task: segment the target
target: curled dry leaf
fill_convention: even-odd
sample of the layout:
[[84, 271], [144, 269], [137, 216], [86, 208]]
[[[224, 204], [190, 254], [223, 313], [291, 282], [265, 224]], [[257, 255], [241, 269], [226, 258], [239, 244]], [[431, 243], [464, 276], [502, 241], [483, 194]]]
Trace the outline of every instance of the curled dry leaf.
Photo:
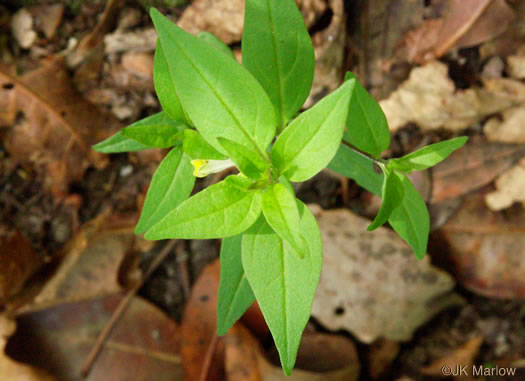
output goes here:
[[520, 82], [503, 78], [486, 80], [483, 87], [463, 90], [456, 90], [454, 83], [448, 76], [448, 69], [446, 65], [437, 61], [433, 61], [421, 67], [414, 68], [411, 72], [408, 80], [402, 83], [396, 91], [387, 99], [379, 102], [387, 118], [391, 131], [394, 132], [408, 123], [415, 123], [424, 130], [430, 130], [444, 128], [454, 131], [459, 131], [479, 122], [488, 115], [494, 114], [525, 102], [525, 85]]
[[[51, 278], [38, 288], [26, 290], [28, 294], [36, 294], [36, 296], [26, 295], [21, 295], [20, 300], [13, 301], [12, 308], [20, 307], [18, 313], [37, 310], [63, 303], [67, 303], [99, 297], [118, 292], [123, 289], [118, 280], [126, 275], [121, 273], [125, 257], [134, 252], [134, 235], [133, 230], [136, 221], [135, 217], [122, 219], [111, 216], [106, 213], [88, 223], [68, 242], [59, 255], [63, 259]], [[22, 306], [19, 306], [29, 298], [30, 302]]]
[[471, 139], [467, 144], [456, 151], [452, 154], [444, 161], [432, 168], [432, 194], [431, 203], [436, 203], [457, 198], [467, 194], [488, 184], [493, 181], [496, 177], [515, 165], [525, 154], [525, 145], [507, 144], [486, 142], [484, 139], [479, 138], [477, 139]]
[[323, 325], [332, 330], [344, 329], [349, 331], [366, 344], [380, 338], [402, 341], [409, 340], [416, 329], [441, 310], [461, 302], [461, 298], [452, 292], [454, 281], [449, 275], [431, 266], [427, 255], [421, 262], [417, 260], [408, 246], [392, 231], [386, 228], [379, 228], [372, 232], [366, 232], [369, 221], [357, 216], [345, 209], [324, 211], [312, 204], [311, 208], [318, 221], [323, 239], [323, 269], [317, 293], [314, 300], [312, 313]]
[[[82, 302], [65, 304], [18, 317], [18, 331], [9, 341], [7, 351], [13, 358], [48, 370], [60, 380], [79, 380], [82, 366], [98, 335], [112, 315], [122, 299], [121, 294]], [[181, 360], [179, 356], [180, 332], [178, 325], [155, 306], [139, 297], [135, 297], [117, 325], [113, 330], [87, 379], [92, 381], [105, 380], [135, 380], [140, 381], [159, 380], [182, 381]], [[19, 380], [16, 378], [1, 378], [7, 380]]]
[[372, 343], [368, 349], [368, 357], [367, 355], [369, 373], [371, 378], [375, 380], [383, 375], [391, 365], [399, 353], [400, 349], [400, 343], [390, 340], [378, 340]]
[[103, 139], [121, 127], [117, 120], [109, 115], [101, 112], [82, 98], [72, 86], [70, 78], [62, 60], [58, 59], [51, 59], [40, 68], [17, 78], [0, 71], [0, 99], [6, 103], [6, 111], [0, 114], [0, 125], [13, 126], [6, 132], [5, 145], [13, 159], [23, 164], [33, 166], [44, 185], [56, 195], [64, 195], [70, 183], [81, 178], [88, 166], [92, 164], [100, 168], [106, 165], [108, 158], [91, 150], [91, 145]]
[[45, 36], [49, 39], [53, 38], [58, 27], [61, 23], [65, 8], [64, 4], [57, 4], [34, 6], [27, 9], [31, 14], [37, 21], [39, 28], [44, 32]]
[[525, 221], [523, 217], [523, 210], [519, 208], [511, 209], [504, 214], [490, 211], [483, 200], [487, 191], [483, 191], [467, 197], [458, 211], [441, 229], [438, 236], [438, 242], [442, 243], [450, 254], [450, 260], [454, 267], [457, 280], [467, 288], [479, 294], [490, 297], [525, 299], [525, 263], [523, 259], [525, 252]]
[[471, 372], [476, 357], [483, 341], [483, 337], [475, 337], [456, 349], [446, 356], [433, 362], [433, 363], [420, 369], [422, 375], [443, 377], [443, 369], [446, 367], [450, 369], [457, 369], [465, 367], [467, 374], [459, 374], [453, 378], [456, 380], [471, 380], [475, 379], [474, 375]]
[[261, 351], [260, 345], [247, 329], [239, 323], [236, 323], [224, 338], [225, 342], [225, 363], [226, 379], [229, 381], [264, 381], [259, 369], [257, 352]]
[[0, 237], [0, 303], [5, 302], [7, 298], [19, 292], [29, 277], [39, 268], [42, 263], [42, 258], [35, 252], [27, 238], [23, 236], [20, 232], [15, 231], [10, 233], [8, 237]]
[[35, 42], [37, 37], [37, 33], [33, 29], [33, 19], [32, 15], [28, 12], [26, 8], [22, 8], [14, 14], [11, 20], [11, 30], [15, 39], [19, 43], [21, 47], [25, 49], [29, 49]]

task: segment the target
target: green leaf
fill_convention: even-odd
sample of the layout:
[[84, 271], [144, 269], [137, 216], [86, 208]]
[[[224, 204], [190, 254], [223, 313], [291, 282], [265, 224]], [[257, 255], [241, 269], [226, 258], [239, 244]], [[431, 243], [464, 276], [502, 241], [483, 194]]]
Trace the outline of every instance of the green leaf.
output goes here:
[[242, 233], [253, 224], [261, 212], [261, 195], [259, 190], [249, 190], [250, 181], [240, 176], [229, 176], [224, 180], [205, 189], [185, 201], [169, 213], [159, 222], [146, 232], [145, 238], [150, 240], [171, 239], [211, 239], [227, 237]]
[[298, 201], [298, 206], [300, 218], [300, 228], [307, 240], [308, 248], [303, 258], [299, 257], [289, 244], [275, 233], [262, 216], [243, 236], [242, 249], [242, 262], [246, 276], [255, 295], [265, 319], [271, 332], [280, 355], [281, 363], [285, 373], [289, 376], [294, 366], [302, 333], [309, 319], [315, 292], [320, 276], [322, 261], [322, 246], [320, 232], [314, 217], [308, 209], [302, 202]]
[[283, 128], [289, 119], [298, 111], [308, 96], [312, 85], [314, 69], [314, 50], [302, 16], [293, 0], [251, 0], [246, 2], [244, 28], [242, 39], [242, 60], [243, 64], [261, 84], [270, 98], [275, 108], [280, 123]]
[[382, 225], [387, 221], [394, 210], [400, 205], [403, 200], [404, 194], [404, 187], [401, 181], [394, 171], [388, 171], [387, 169], [382, 188], [382, 203], [379, 211], [372, 223], [368, 226], [367, 230], [371, 231]]
[[170, 151], [162, 161], [154, 174], [146, 196], [141, 216], [135, 229], [135, 234], [142, 234], [158, 222], [171, 211], [189, 197], [194, 186], [195, 178], [192, 174], [193, 170], [189, 157], [183, 153], [181, 147], [177, 146]]
[[231, 58], [235, 59], [235, 57], [233, 51], [221, 40], [213, 34], [209, 32], [205, 31], [201, 31], [197, 36], [208, 43], [209, 44], [216, 49], [221, 52], [224, 53]]
[[127, 137], [123, 135], [122, 130], [101, 142], [98, 143], [91, 148], [94, 150], [103, 153], [117, 153], [139, 151], [151, 148], [145, 145]]
[[207, 142], [206, 142], [198, 132], [187, 128], [184, 132], [183, 150], [187, 154], [193, 159], [218, 160], [223, 160], [227, 158], [227, 156], [221, 153], [214, 148]]
[[[410, 245], [418, 259], [423, 258], [426, 252], [429, 230], [429, 215], [425, 202], [407, 177], [398, 173], [396, 175], [400, 178], [404, 188], [404, 195], [403, 200], [399, 206], [390, 215], [389, 222], [392, 227], [399, 235], [404, 240]], [[339, 173], [356, 181], [360, 186], [377, 195], [381, 195], [384, 174], [375, 172], [372, 159], [357, 153], [348, 147], [341, 145], [337, 154], [333, 161], [330, 163], [329, 168]]]
[[182, 142], [183, 132], [187, 127], [185, 124], [179, 121], [175, 121], [168, 117], [165, 112], [160, 112], [138, 121], [123, 129], [122, 134], [126, 137], [133, 139], [149, 147], [162, 148], [168, 148]]
[[357, 152], [345, 145], [341, 144], [336, 154], [328, 166], [328, 168], [349, 178], [353, 179], [356, 183], [370, 192], [380, 196], [383, 182], [383, 174], [375, 172], [373, 161], [365, 155]]
[[403, 184], [405, 196], [400, 206], [392, 212], [389, 222], [392, 227], [412, 248], [417, 258], [422, 259], [426, 253], [430, 226], [430, 219], [427, 207], [423, 199], [411, 182], [405, 175], [398, 173], [397, 174]]
[[290, 123], [288, 127], [281, 133], [272, 149], [271, 156], [273, 164], [291, 181], [301, 182], [309, 179], [325, 167], [335, 155], [340, 143], [348, 110], [348, 105], [355, 81], [347, 81], [337, 90], [320, 101], [310, 109], [303, 113]]
[[255, 301], [255, 297], [244, 273], [241, 256], [242, 240], [242, 234], [222, 239], [220, 258], [220, 278], [217, 307], [217, 334], [221, 336], [226, 334], [233, 325]]
[[229, 157], [244, 175], [253, 179], [259, 179], [269, 168], [269, 163], [259, 156], [259, 154], [238, 143], [228, 139], [219, 137], [218, 141], [226, 151]]
[[174, 85], [174, 76], [170, 69], [165, 53], [159, 39], [157, 41], [154, 59], [154, 66], [153, 77], [155, 90], [160, 103], [163, 109], [172, 120], [180, 121], [188, 125], [193, 125], [183, 109], [176, 89]]
[[418, 171], [426, 169], [435, 165], [446, 158], [453, 152], [462, 146], [467, 142], [468, 137], [459, 137], [438, 143], [426, 146], [401, 158], [396, 159], [392, 159], [388, 162], [390, 167], [405, 172]]
[[277, 120], [270, 100], [257, 80], [242, 66], [204, 41], [182, 30], [152, 7], [151, 15], [165, 53], [170, 72], [174, 80], [173, 84], [185, 111], [205, 140], [219, 151], [224, 153], [223, 149], [217, 141], [217, 137], [224, 137], [249, 147], [264, 157], [266, 149], [274, 136]]
[[388, 148], [390, 143], [390, 134], [386, 118], [380, 106], [359, 82], [351, 72], [347, 72], [344, 80], [356, 80], [355, 86], [349, 106], [348, 115], [346, 123], [347, 128], [344, 135], [344, 140], [361, 150], [377, 157], [382, 152]]
[[267, 222], [278, 235], [289, 243], [297, 252], [303, 258], [306, 245], [302, 236], [299, 225], [300, 221], [296, 199], [293, 195], [283, 184], [277, 183], [267, 188], [262, 195], [262, 209]]
[[291, 194], [295, 197], [295, 191], [292, 185], [288, 179], [284, 176], [280, 176], [278, 180], [279, 180], [280, 183], [286, 187]]

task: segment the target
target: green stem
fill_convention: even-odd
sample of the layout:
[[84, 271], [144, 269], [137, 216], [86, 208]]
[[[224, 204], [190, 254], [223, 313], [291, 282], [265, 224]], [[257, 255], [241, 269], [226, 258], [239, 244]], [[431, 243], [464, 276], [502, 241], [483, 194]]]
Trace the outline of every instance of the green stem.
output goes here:
[[373, 161], [375, 163], [380, 166], [384, 165], [385, 161], [382, 159], [375, 158], [363, 152], [356, 147], [349, 143], [344, 140], [342, 140], [342, 144], [346, 146], [356, 153], [368, 159]]

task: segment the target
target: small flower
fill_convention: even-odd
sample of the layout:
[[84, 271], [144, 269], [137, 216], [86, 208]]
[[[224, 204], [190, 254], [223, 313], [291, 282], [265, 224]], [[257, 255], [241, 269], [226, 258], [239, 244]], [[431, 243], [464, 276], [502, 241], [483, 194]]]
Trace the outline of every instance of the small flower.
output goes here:
[[205, 177], [210, 174], [220, 172], [231, 167], [235, 166], [233, 162], [229, 159], [225, 160], [210, 160], [196, 159], [191, 161], [192, 165], [194, 166], [194, 170], [193, 174], [197, 177]]

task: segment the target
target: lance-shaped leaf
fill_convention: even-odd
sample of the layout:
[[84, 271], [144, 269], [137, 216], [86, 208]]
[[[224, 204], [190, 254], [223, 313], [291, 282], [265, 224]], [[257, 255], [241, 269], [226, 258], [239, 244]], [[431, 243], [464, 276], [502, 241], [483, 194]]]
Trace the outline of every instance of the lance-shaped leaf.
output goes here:
[[[418, 259], [422, 259], [426, 252], [429, 230], [429, 215], [425, 202], [407, 177], [398, 173], [396, 175], [401, 179], [404, 189], [404, 195], [403, 200], [399, 206], [394, 210], [389, 219], [389, 222], [393, 229], [410, 245]], [[373, 161], [365, 156], [354, 151], [348, 147], [341, 145], [337, 154], [329, 165], [329, 168], [343, 175], [352, 179], [369, 191], [377, 195], [381, 195], [382, 184], [384, 175], [374, 171]]]
[[321, 270], [322, 260], [322, 246], [320, 232], [314, 217], [308, 209], [302, 202], [298, 201], [301, 231], [307, 238], [308, 249], [303, 258], [299, 257], [289, 244], [277, 235], [262, 217], [243, 235], [242, 250], [242, 261], [246, 276], [255, 295], [270, 330], [279, 353], [284, 372], [289, 375], [293, 369], [302, 333], [310, 316], [314, 296]]
[[235, 59], [235, 57], [232, 50], [221, 40], [213, 34], [209, 32], [205, 31], [201, 32], [197, 35], [197, 36], [203, 40], [219, 51], [223, 52], [224, 53], [228, 56], [233, 59]]
[[403, 185], [405, 195], [400, 206], [393, 211], [388, 221], [392, 227], [412, 248], [417, 258], [422, 259], [426, 253], [430, 226], [430, 219], [427, 207], [423, 199], [417, 190], [406, 176], [400, 173], [396, 173]]
[[382, 187], [382, 203], [379, 211], [372, 223], [368, 226], [367, 230], [371, 231], [382, 225], [387, 221], [394, 210], [400, 205], [403, 200], [404, 194], [404, 187], [401, 181], [394, 171], [387, 170], [384, 179]]
[[353, 145], [363, 151], [378, 157], [380, 153], [387, 149], [390, 143], [390, 134], [386, 118], [380, 106], [357, 80], [351, 72], [347, 72], [344, 80], [355, 80], [356, 82], [349, 108], [344, 137], [345, 141]]
[[236, 142], [225, 138], [218, 138], [219, 142], [226, 151], [229, 157], [243, 174], [253, 179], [259, 179], [269, 169], [269, 163], [262, 158], [259, 154]]
[[241, 253], [242, 243], [242, 234], [222, 239], [220, 258], [220, 280], [218, 293], [217, 312], [217, 335], [225, 335], [235, 322], [239, 319], [255, 300], [255, 298], [244, 272], [242, 265]]
[[290, 191], [282, 183], [276, 183], [265, 190], [262, 196], [262, 209], [267, 222], [278, 235], [289, 243], [297, 252], [302, 257], [304, 256], [304, 252], [307, 248], [300, 230], [300, 219], [296, 199]]
[[101, 142], [91, 147], [95, 150], [102, 153], [112, 153], [131, 152], [138, 151], [151, 148], [135, 140], [129, 138], [123, 135], [122, 130]]
[[221, 153], [214, 148], [207, 142], [203, 138], [196, 130], [186, 129], [184, 132], [183, 149], [185, 153], [189, 155], [193, 159], [216, 160], [223, 160], [227, 158], [227, 156]]
[[135, 234], [142, 234], [158, 222], [166, 215], [189, 197], [194, 186], [195, 178], [192, 174], [193, 169], [189, 157], [182, 152], [182, 148], [179, 146], [173, 148], [162, 161], [154, 174], [146, 196], [141, 216], [135, 230]]
[[401, 158], [396, 159], [392, 159], [388, 162], [391, 168], [400, 170], [404, 172], [418, 171], [423, 170], [435, 165], [446, 158], [453, 152], [465, 144], [469, 138], [466, 137], [460, 137], [433, 144], [424, 147]]
[[245, 9], [245, 19], [242, 40], [242, 59], [243, 64], [261, 84], [270, 98], [278, 115], [281, 126], [285, 126], [287, 122], [301, 107], [309, 94], [313, 80], [314, 66], [314, 52], [312, 44], [301, 14], [298, 9], [294, 0], [251, 0], [246, 2]]
[[180, 121], [188, 125], [192, 125], [191, 121], [183, 110], [177, 91], [174, 85], [175, 78], [170, 68], [160, 40], [158, 38], [154, 58], [154, 64], [153, 77], [155, 90], [160, 103], [164, 111], [173, 120]]
[[123, 129], [122, 134], [126, 137], [133, 139], [149, 147], [162, 148], [168, 148], [182, 142], [184, 134], [184, 130], [188, 127], [182, 122], [173, 120], [164, 112], [160, 112], [138, 121]]
[[216, 140], [219, 135], [249, 147], [264, 157], [266, 149], [274, 136], [277, 120], [272, 104], [258, 81], [242, 66], [204, 41], [182, 30], [152, 7], [151, 15], [167, 60], [170, 73], [172, 74], [173, 84], [184, 110], [204, 139], [224, 154], [224, 150]]
[[240, 176], [230, 176], [223, 181], [209, 187], [189, 198], [169, 213], [160, 221], [144, 234], [147, 239], [153, 240], [166, 239], [211, 239], [227, 237], [242, 233], [253, 224], [261, 212], [261, 195], [259, 190], [248, 189], [251, 184], [250, 181]]
[[335, 154], [341, 141], [348, 110], [348, 105], [355, 81], [351, 80], [346, 82], [338, 89], [320, 101], [314, 106], [292, 121], [288, 127], [281, 133], [272, 149], [271, 156], [273, 164], [291, 181], [302, 182], [315, 175], [329, 163]]

